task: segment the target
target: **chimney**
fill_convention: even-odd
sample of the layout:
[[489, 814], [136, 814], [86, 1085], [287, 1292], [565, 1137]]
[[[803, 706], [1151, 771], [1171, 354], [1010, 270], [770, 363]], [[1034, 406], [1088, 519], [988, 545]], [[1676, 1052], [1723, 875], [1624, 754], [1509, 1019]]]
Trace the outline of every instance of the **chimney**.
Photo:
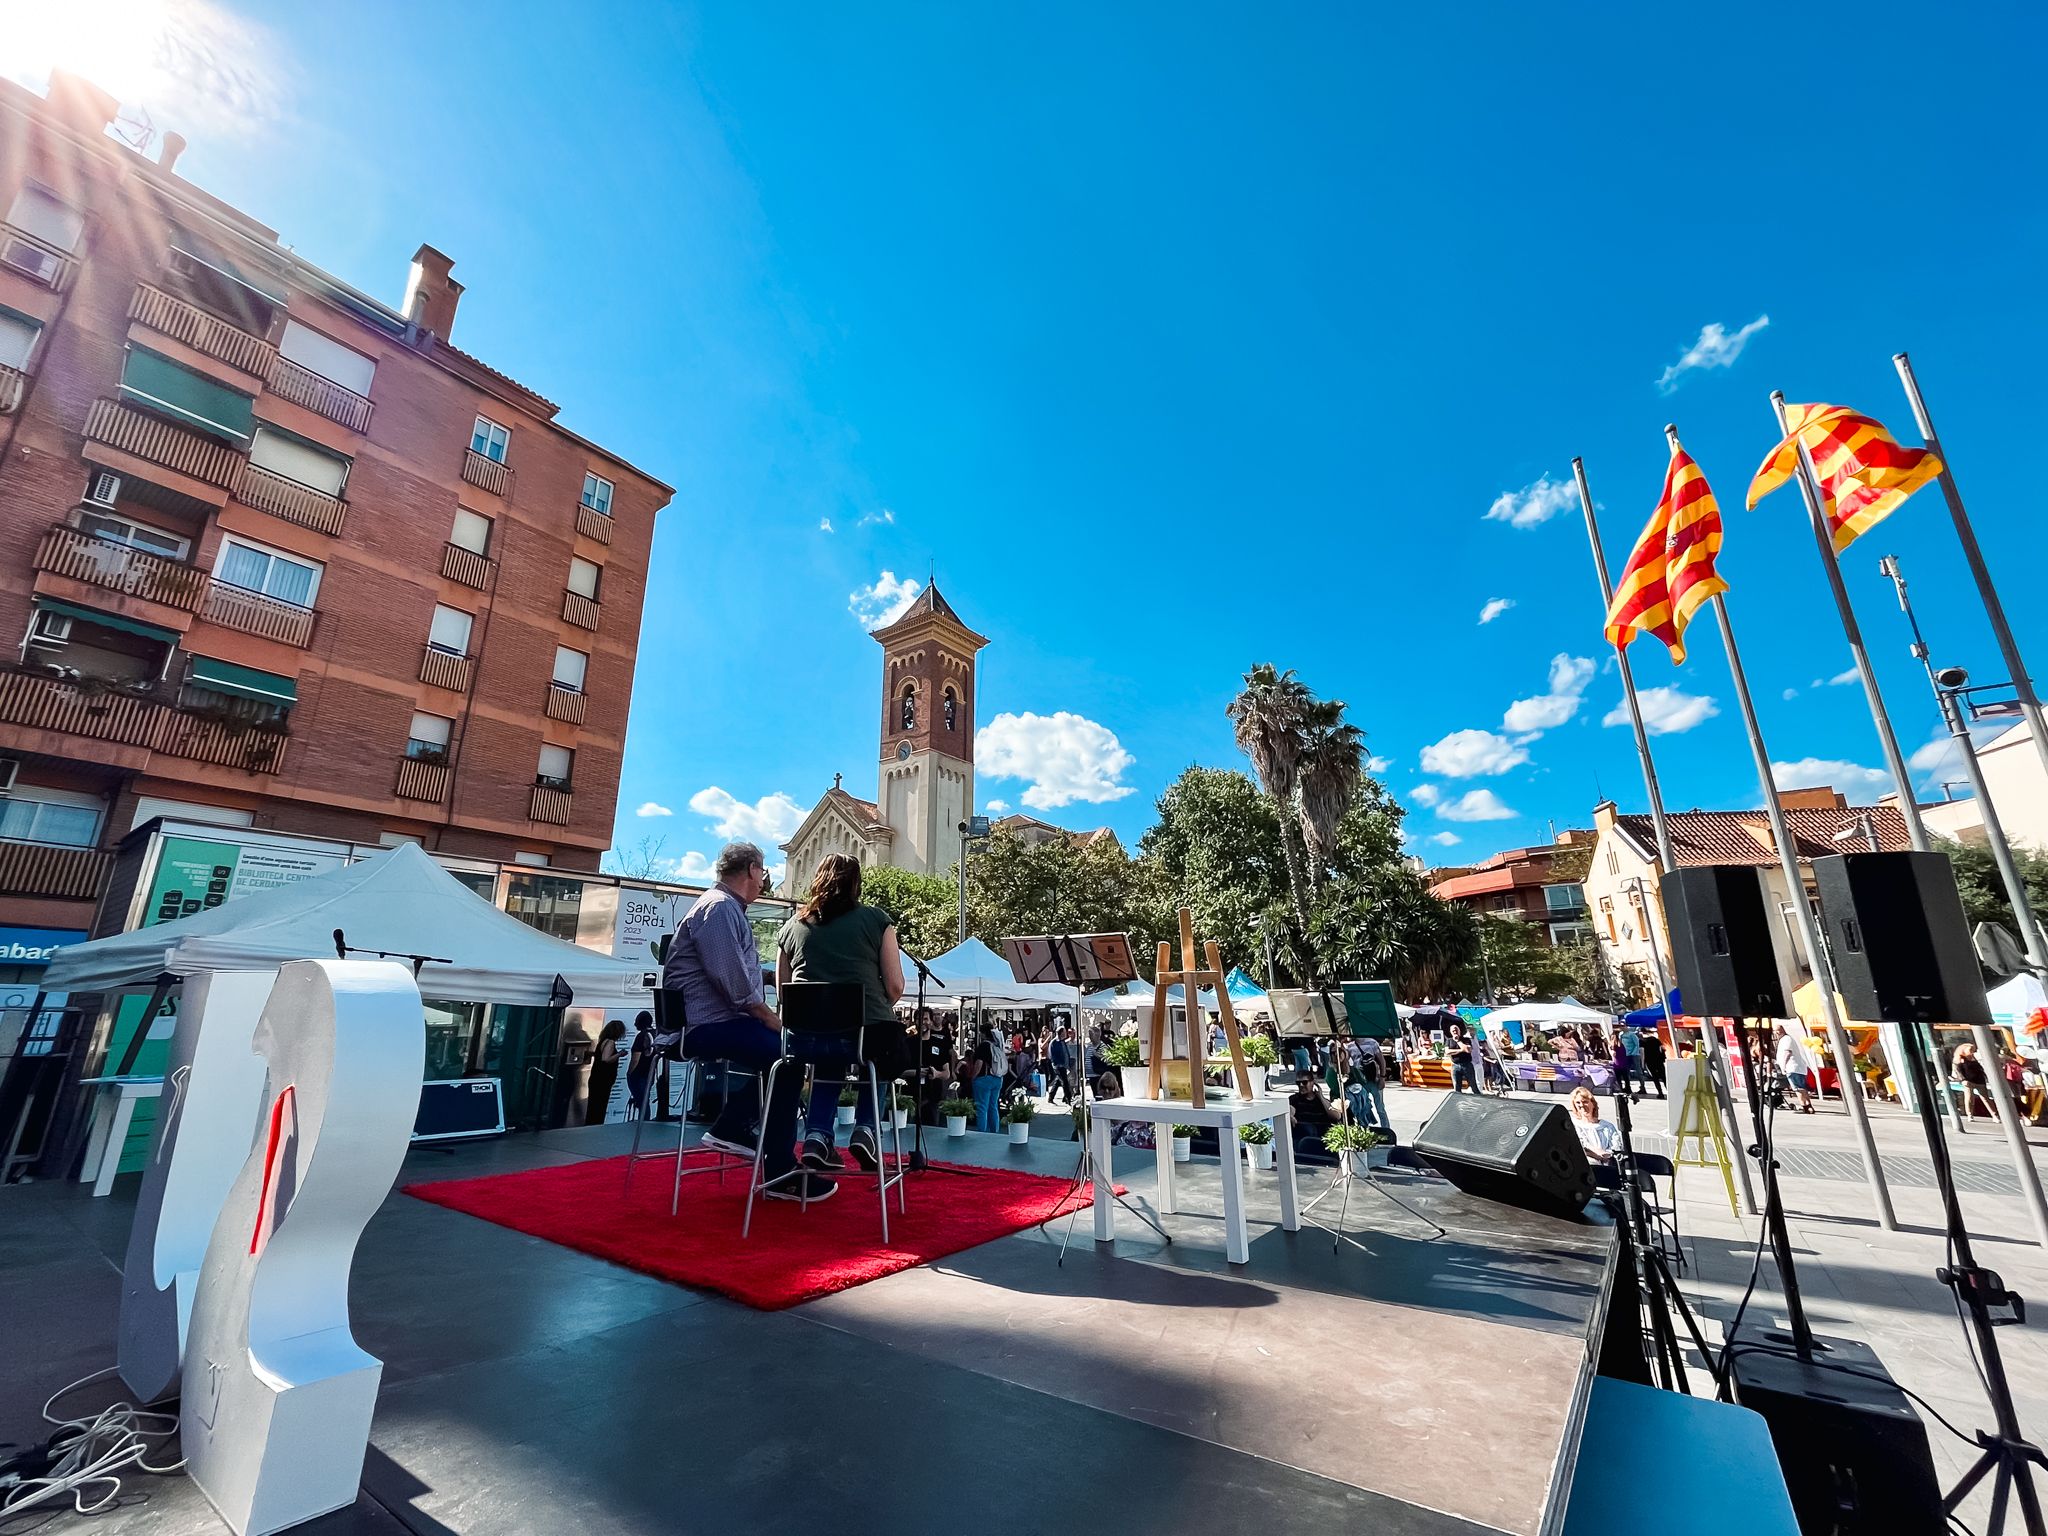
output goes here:
[[463, 285], [451, 279], [452, 259], [424, 243], [416, 252], [412, 262], [403, 310], [408, 320], [416, 326], [445, 340], [449, 339]]
[[1809, 809], [1832, 810], [1846, 809], [1847, 803], [1845, 796], [1828, 785], [1818, 787], [1781, 790], [1779, 794], [1780, 804], [1787, 809]]
[[67, 126], [89, 137], [103, 136], [118, 114], [119, 103], [116, 97], [81, 77], [65, 70], [53, 69], [45, 96], [55, 116]]
[[163, 137], [158, 159], [159, 168], [168, 175], [174, 173], [175, 164], [188, 146], [188, 141], [185, 136], [174, 131], [166, 131]]

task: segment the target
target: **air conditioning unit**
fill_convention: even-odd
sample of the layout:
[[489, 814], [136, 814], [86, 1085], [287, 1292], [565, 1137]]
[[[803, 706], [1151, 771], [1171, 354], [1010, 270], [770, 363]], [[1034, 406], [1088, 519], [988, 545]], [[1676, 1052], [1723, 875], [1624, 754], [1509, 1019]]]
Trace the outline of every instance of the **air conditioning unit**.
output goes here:
[[61, 257], [25, 239], [13, 236], [0, 245], [0, 262], [47, 286], [54, 287], [62, 265]]
[[32, 641], [47, 644], [61, 645], [69, 641], [74, 621], [71, 616], [44, 609], [37, 609], [34, 613], [30, 632]]
[[92, 505], [109, 508], [114, 507], [122, 485], [122, 477], [109, 471], [101, 470], [93, 474], [84, 497], [85, 502]]

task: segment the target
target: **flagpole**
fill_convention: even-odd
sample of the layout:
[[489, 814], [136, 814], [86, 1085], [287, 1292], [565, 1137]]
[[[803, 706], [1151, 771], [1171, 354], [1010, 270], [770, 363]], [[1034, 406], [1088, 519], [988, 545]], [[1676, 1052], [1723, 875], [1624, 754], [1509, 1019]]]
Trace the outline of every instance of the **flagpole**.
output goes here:
[[[1912, 779], [1888, 715], [1860, 629], [1843, 582], [1813, 463], [1803, 438], [1796, 443], [1801, 488], [1824, 569], [1880, 741], [1880, 748], [1897, 791], [1899, 808], [1904, 819], [1911, 848], [1927, 852], [1931, 846], [1919, 809]], [[1782, 435], [1787, 429], [1787, 411], [1782, 391], [1773, 391], [1770, 398]]]
[[[1616, 645], [1614, 652], [1639, 755], [1662, 873], [1676, 870], [1664, 805], [1626, 647]], [[1602, 595], [1603, 615], [1613, 608], [1612, 584], [1582, 458], [1574, 457], [1572, 464]], [[1660, 888], [1655, 912], [1646, 894], [1638, 893], [1657, 991], [1657, 1004], [1671, 1023], [1669, 1004], [1672, 989], [1655, 931], [1663, 908]], [[1701, 1033], [1709, 1067], [1731, 1131], [1736, 1126], [1731, 1073], [1723, 1056], [1717, 1027], [1703, 1015]], [[1746, 1159], [1737, 1157], [1735, 1164], [1745, 1204], [1753, 1215], [1759, 1210], [1750, 1180]]]
[[1893, 359], [1925, 444], [1939, 458], [1943, 466], [1939, 478], [1959, 543], [1970, 569], [2011, 681], [2028, 724], [2037, 756], [2048, 774], [2048, 720], [2022, 659], [1955, 482], [1947, 452], [1940, 443], [1906, 352], [1899, 352]]
[[[1838, 1074], [1838, 1082], [1852, 1125], [1880, 1227], [1888, 1231], [1897, 1229], [1897, 1222], [1860, 1093], [1852, 1090], [1854, 1053], [1839, 1008], [1833, 978], [1828, 969], [1796, 849], [1783, 810], [1723, 594], [1716, 594], [1711, 600], [1724, 645], [1732, 681], [1759, 776], [1767, 817], [1809, 962]], [[1675, 427], [1666, 426], [1667, 439], [1675, 451], [1680, 445]]]

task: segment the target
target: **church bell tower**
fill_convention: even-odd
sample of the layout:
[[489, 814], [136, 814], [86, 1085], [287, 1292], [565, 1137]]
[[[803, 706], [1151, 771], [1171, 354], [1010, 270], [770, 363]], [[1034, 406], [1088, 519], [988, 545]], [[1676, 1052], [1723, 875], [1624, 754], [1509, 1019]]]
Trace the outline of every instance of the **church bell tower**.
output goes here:
[[871, 634], [883, 648], [881, 755], [877, 797], [880, 819], [895, 833], [888, 862], [913, 872], [946, 873], [960, 857], [959, 823], [970, 816], [974, 802], [973, 747], [977, 654], [989, 641], [967, 627], [934, 586], [929, 584], [901, 617]]

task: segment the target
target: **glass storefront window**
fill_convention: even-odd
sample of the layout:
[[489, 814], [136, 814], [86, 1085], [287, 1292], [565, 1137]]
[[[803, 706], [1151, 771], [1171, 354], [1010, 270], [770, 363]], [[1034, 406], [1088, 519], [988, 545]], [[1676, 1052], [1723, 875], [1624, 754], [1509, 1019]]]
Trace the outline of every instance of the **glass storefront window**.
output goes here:
[[523, 871], [509, 875], [505, 911], [543, 933], [570, 943], [576, 943], [584, 888], [583, 880]]
[[425, 1081], [442, 1081], [460, 1078], [469, 1072], [472, 1051], [487, 1005], [476, 1002], [423, 999], [426, 1032]]

